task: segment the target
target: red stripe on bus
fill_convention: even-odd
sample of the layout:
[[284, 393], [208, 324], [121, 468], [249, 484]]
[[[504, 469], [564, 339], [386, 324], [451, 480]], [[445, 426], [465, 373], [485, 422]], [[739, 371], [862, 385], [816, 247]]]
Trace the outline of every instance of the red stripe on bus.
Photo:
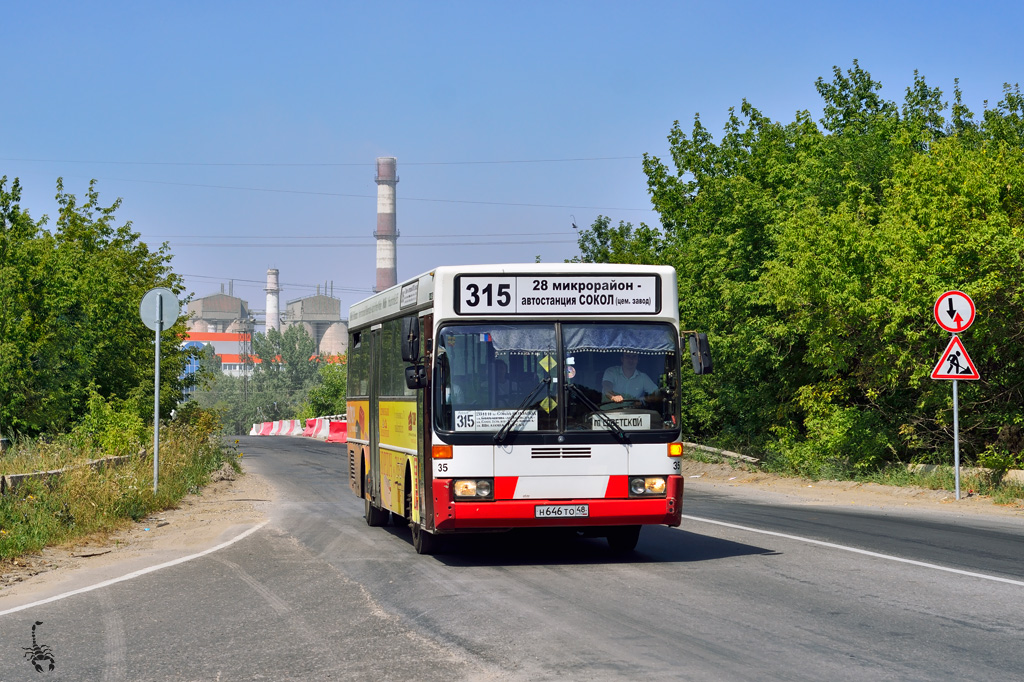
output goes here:
[[[571, 526], [576, 527], [611, 525], [653, 524], [679, 526], [681, 522], [683, 482], [680, 476], [668, 476], [666, 497], [653, 498], [599, 499], [585, 498], [566, 500], [495, 500], [490, 502], [466, 501], [455, 502], [449, 479], [433, 480], [435, 528], [441, 532], [468, 529]], [[548, 504], [563, 505], [588, 505], [588, 517], [536, 518], [535, 506]]]
[[604, 497], [607, 499], [624, 498], [628, 498], [628, 476], [624, 475], [610, 475]]
[[453, 493], [451, 485], [453, 479], [433, 479], [432, 484], [433, 500], [434, 528], [442, 527], [454, 519], [454, 512]]
[[509, 500], [514, 499], [516, 486], [520, 477], [514, 476], [498, 476], [494, 478], [494, 498], [497, 500]]

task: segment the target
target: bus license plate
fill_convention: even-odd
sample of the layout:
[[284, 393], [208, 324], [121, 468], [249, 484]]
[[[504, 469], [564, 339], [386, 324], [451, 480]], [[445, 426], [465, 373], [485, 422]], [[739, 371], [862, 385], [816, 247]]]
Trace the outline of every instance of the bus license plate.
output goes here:
[[535, 518], [568, 518], [589, 517], [589, 507], [585, 504], [579, 505], [539, 505], [535, 507]]

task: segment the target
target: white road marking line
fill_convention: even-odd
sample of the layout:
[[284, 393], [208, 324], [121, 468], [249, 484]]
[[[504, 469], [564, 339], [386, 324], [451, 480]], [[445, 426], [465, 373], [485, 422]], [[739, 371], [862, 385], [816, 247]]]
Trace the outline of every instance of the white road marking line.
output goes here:
[[1005, 578], [928, 563], [870, 551], [804, 537], [760, 529], [694, 516], [682, 515], [683, 519], [717, 525], [812, 544], [855, 553], [863, 555], [917, 566], [951, 573], [993, 581], [1011, 584], [1024, 587], [1024, 581]]
[[158, 565], [145, 568], [126, 575], [111, 579], [89, 586], [3, 611], [0, 611], [0, 617], [46, 604], [136, 578], [166, 568], [178, 565], [210, 554], [225, 548], [251, 535], [270, 522], [264, 521], [259, 524], [247, 530], [235, 537], [216, 546], [195, 554], [182, 557]]

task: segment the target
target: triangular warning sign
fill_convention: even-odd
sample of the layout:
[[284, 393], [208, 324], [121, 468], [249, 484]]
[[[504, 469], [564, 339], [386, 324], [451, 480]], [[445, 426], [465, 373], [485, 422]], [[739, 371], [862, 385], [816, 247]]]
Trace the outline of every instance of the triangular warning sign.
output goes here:
[[931, 373], [931, 378], [939, 379], [979, 380], [980, 375], [959, 337], [953, 336], [945, 351]]

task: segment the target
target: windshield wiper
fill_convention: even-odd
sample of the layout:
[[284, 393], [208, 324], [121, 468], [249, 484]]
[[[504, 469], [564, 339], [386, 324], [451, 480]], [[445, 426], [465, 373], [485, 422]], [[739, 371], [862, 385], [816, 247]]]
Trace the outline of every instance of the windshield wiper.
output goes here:
[[502, 444], [511, 429], [519, 420], [526, 410], [526, 409], [537, 395], [539, 390], [544, 386], [551, 383], [551, 377], [545, 377], [534, 387], [498, 432], [494, 435], [493, 439], [496, 444]]
[[590, 409], [595, 412], [598, 416], [615, 436], [619, 441], [624, 443], [628, 442], [628, 435], [615, 420], [611, 419], [600, 407], [590, 400], [580, 388], [574, 384], [568, 383], [568, 388], [572, 393], [579, 397], [582, 402]]

